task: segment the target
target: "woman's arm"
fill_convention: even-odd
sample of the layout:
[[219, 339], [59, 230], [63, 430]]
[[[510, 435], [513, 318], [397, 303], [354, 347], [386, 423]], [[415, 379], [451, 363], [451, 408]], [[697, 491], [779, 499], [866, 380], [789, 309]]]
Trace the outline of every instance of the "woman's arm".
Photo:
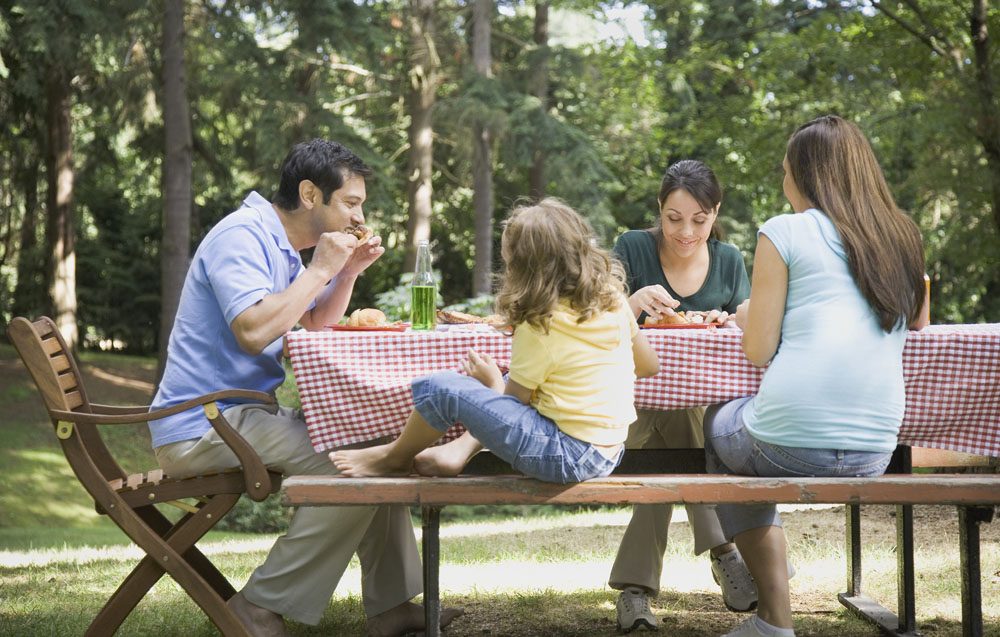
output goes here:
[[640, 331], [632, 340], [632, 348], [635, 365], [635, 373], [637, 378], [643, 378], [656, 375], [659, 371], [659, 361], [658, 356], [655, 350], [651, 345], [645, 335]]
[[924, 298], [919, 318], [911, 323], [908, 327], [913, 330], [921, 330], [929, 324], [929, 301], [930, 303], [929, 294], [929, 284], [925, 290]]
[[779, 346], [788, 285], [788, 269], [774, 245], [766, 235], [760, 234], [755, 256], [750, 299], [741, 304], [736, 315], [738, 325], [743, 329], [742, 346], [745, 354], [750, 362], [757, 366], [763, 366], [769, 363], [775, 354]]

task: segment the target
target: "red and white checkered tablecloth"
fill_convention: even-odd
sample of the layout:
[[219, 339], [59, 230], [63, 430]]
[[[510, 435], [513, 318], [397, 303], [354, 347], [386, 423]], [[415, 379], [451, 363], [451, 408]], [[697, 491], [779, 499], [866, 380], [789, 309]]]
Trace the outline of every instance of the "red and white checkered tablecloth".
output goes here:
[[[460, 371], [460, 362], [470, 347], [494, 357], [502, 368], [509, 364], [510, 339], [494, 330], [456, 328], [446, 332], [390, 332], [296, 331], [287, 333], [287, 344], [312, 441], [317, 452], [398, 433], [412, 409], [411, 379], [440, 370]], [[903, 360], [907, 397], [906, 412], [899, 438], [901, 443], [1000, 457], [1000, 324], [936, 325], [908, 334]], [[636, 407], [652, 409], [675, 409], [715, 403], [755, 393], [765, 371], [748, 363], [740, 347], [741, 332], [734, 328], [644, 330], [660, 357], [661, 373], [636, 383]]]

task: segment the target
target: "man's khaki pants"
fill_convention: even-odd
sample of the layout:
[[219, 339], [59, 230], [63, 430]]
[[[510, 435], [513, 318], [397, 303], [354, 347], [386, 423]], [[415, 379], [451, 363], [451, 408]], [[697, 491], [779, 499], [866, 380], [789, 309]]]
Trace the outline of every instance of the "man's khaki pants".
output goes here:
[[[632, 586], [643, 587], [650, 596], [658, 594], [673, 505], [669, 504], [634, 505], [632, 516], [621, 542], [609, 579], [609, 587], [619, 590]], [[630, 426], [625, 448], [638, 449], [701, 448], [705, 445], [702, 427], [704, 407], [690, 409], [661, 411], [651, 410], [638, 410], [638, 420]], [[712, 505], [685, 505], [694, 538], [694, 553], [698, 554], [727, 542]]]
[[[242, 592], [251, 603], [302, 623], [317, 625], [354, 553], [358, 554], [361, 568], [363, 605], [369, 618], [411, 599], [422, 592], [422, 569], [408, 508], [404, 506], [351, 506], [347, 507], [300, 507], [294, 512], [287, 533], [276, 540], [264, 563], [253, 572]], [[301, 411], [270, 405], [250, 404], [233, 407], [224, 412], [225, 417], [259, 454], [265, 464], [283, 467], [284, 475], [336, 475], [338, 471], [325, 453], [315, 453]], [[158, 447], [154, 452], [161, 467], [168, 475], [180, 476], [238, 466], [237, 458], [212, 429], [199, 439], [181, 441]]]

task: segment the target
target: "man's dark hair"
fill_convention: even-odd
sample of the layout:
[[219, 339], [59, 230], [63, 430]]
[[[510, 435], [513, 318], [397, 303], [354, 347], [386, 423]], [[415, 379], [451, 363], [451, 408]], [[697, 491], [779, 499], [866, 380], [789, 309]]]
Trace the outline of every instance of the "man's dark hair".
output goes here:
[[328, 203], [333, 192], [342, 187], [345, 179], [352, 175], [368, 178], [374, 174], [373, 170], [368, 166], [355, 154], [340, 143], [321, 139], [315, 139], [310, 141], [297, 143], [282, 162], [280, 184], [273, 203], [283, 210], [289, 211], [297, 209], [299, 205], [299, 182], [309, 179], [323, 192], [323, 204]]

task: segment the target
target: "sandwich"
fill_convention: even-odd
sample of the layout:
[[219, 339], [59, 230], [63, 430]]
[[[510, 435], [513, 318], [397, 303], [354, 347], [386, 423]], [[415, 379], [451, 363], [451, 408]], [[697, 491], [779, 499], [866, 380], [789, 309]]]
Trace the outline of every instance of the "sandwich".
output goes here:
[[500, 315], [494, 314], [486, 317], [482, 317], [458, 311], [450, 310], [437, 310], [437, 321], [442, 324], [484, 324], [499, 327], [505, 324], [504, 320]]
[[345, 229], [345, 233], [350, 234], [356, 237], [360, 243], [365, 243], [374, 236], [373, 231], [368, 227], [364, 225], [358, 225], [354, 226], [350, 226]]

